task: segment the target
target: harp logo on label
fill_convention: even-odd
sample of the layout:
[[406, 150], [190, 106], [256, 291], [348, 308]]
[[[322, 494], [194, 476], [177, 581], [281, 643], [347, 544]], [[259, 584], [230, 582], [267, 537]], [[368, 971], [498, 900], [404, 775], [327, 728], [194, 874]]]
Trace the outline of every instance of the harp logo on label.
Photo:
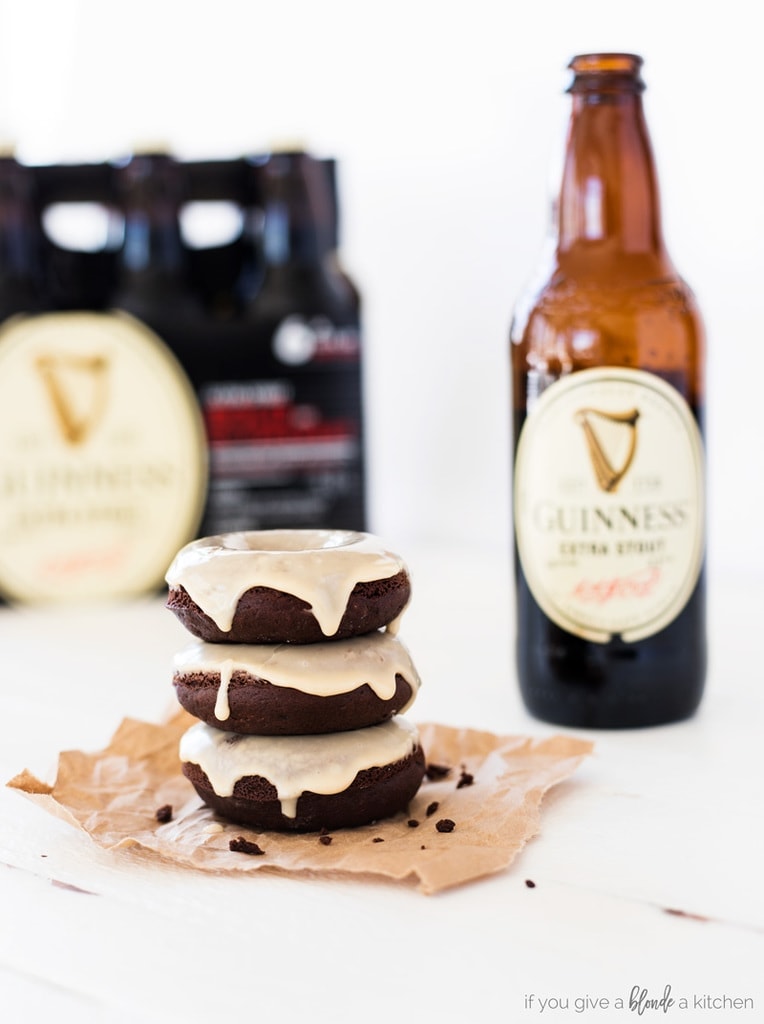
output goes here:
[[41, 355], [36, 359], [35, 368], [42, 382], [50, 403], [58, 430], [64, 441], [71, 446], [78, 446], [86, 442], [102, 418], [108, 398], [108, 359], [102, 355], [82, 355], [74, 353]]
[[582, 408], [575, 413], [574, 419], [583, 430], [587, 443], [589, 455], [599, 488], [606, 493], [614, 493], [631, 465], [636, 450], [637, 440], [637, 421], [641, 413], [635, 408], [619, 413], [607, 412], [592, 408]]

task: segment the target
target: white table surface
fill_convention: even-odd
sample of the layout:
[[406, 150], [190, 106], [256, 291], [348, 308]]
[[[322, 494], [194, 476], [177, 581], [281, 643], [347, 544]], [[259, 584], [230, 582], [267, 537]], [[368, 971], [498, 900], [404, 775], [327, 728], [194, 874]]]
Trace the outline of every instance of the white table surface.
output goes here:
[[[202, 1021], [385, 1021], [401, 1017], [422, 1022], [688, 1020], [727, 1022], [764, 1020], [764, 825], [762, 816], [764, 672], [759, 654], [764, 624], [764, 588], [759, 580], [712, 579], [710, 678], [701, 712], [688, 723], [648, 730], [575, 734], [596, 740], [595, 754], [544, 800], [540, 832], [503, 874], [428, 898], [409, 884], [265, 875], [212, 876], [101, 850], [83, 833], [48, 815], [16, 791], [0, 788], [0, 1022], [4, 1024]], [[158, 598], [113, 606], [0, 610], [0, 782], [26, 768], [52, 782], [59, 750], [103, 748], [124, 716], [160, 722], [173, 707], [169, 662], [187, 636]], [[424, 679], [411, 719], [541, 736], [566, 731], [533, 720], [522, 710], [512, 668], [509, 577], [504, 552], [431, 550], [404, 551], [414, 579], [414, 599], [400, 630]], [[675, 1005], [637, 1012], [627, 1007], [635, 985], [657, 1000], [669, 985]], [[568, 1000], [567, 1010], [541, 1000]]]

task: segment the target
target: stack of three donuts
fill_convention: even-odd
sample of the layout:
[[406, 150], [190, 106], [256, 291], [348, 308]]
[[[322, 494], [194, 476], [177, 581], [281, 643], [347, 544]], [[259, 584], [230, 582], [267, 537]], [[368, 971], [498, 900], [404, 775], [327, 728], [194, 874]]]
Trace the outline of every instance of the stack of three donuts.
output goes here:
[[180, 704], [200, 721], [181, 738], [180, 754], [184, 772], [206, 804], [222, 816], [258, 829], [305, 832], [358, 826], [404, 811], [422, 782], [426, 764], [416, 728], [403, 717], [416, 698], [421, 683], [406, 646], [397, 637], [398, 625], [412, 593], [407, 565], [369, 534], [344, 531], [273, 530], [221, 535], [194, 541], [179, 552], [168, 572], [168, 606], [197, 640], [176, 655], [173, 681]]

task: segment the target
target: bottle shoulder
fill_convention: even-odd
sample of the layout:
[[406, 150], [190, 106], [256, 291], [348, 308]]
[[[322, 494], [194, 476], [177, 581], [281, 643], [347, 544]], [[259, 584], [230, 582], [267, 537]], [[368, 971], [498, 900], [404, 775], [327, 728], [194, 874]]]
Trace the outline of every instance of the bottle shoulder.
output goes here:
[[513, 342], [521, 343], [535, 325], [548, 331], [550, 327], [559, 329], [586, 325], [607, 327], [614, 318], [619, 322], [621, 331], [649, 316], [663, 323], [670, 321], [685, 322], [702, 333], [702, 316], [692, 287], [672, 268], [646, 266], [643, 273], [572, 275], [556, 264], [540, 284], [530, 288], [518, 299], [513, 312], [511, 334]]
[[201, 303], [193, 292], [178, 282], [165, 282], [159, 280], [143, 282], [121, 282], [112, 297], [111, 305], [115, 308], [123, 310], [156, 327], [169, 325], [186, 324], [197, 319], [202, 313]]
[[608, 282], [570, 277], [556, 270], [533, 296], [518, 304], [510, 330], [514, 401], [521, 408], [527, 400], [527, 382], [533, 378], [549, 382], [572, 372], [602, 366], [616, 366], [647, 370], [670, 381], [696, 407], [705, 392], [705, 328], [694, 293], [677, 273], [655, 278], [623, 279]]
[[248, 303], [246, 311], [250, 318], [278, 320], [289, 315], [324, 316], [338, 324], [343, 325], [357, 322], [360, 314], [359, 294], [349, 278], [331, 265], [286, 265], [267, 269], [256, 293]]
[[672, 312], [684, 313], [698, 311], [696, 298], [690, 286], [677, 273], [658, 273], [649, 276], [615, 277], [605, 280], [594, 277], [575, 277], [558, 270], [538, 290], [530, 309], [590, 311], [620, 309], [640, 310], [650, 307], [660, 307]]

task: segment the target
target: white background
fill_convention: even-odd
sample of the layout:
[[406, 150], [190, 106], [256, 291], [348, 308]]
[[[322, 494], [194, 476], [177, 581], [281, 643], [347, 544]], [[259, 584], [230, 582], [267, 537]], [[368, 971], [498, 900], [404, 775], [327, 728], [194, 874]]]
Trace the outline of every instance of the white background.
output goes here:
[[364, 294], [370, 448], [372, 528], [399, 543], [426, 538], [471, 542], [506, 552], [509, 534], [507, 330], [512, 307], [536, 263], [544, 234], [549, 193], [567, 114], [565, 65], [575, 52], [616, 49], [638, 52], [645, 58], [646, 108], [661, 180], [666, 235], [674, 260], [699, 297], [709, 334], [710, 563], [714, 570], [761, 574], [764, 570], [759, 524], [764, 496], [761, 298], [764, 173], [759, 34], [748, 21], [754, 9], [747, 0], [730, 0], [718, 9], [705, 4], [646, 0], [636, 6], [596, 0], [429, 2], [390, 0], [380, 6], [351, 0], [219, 0], [209, 3], [84, 0], [0, 0], [0, 126], [28, 161], [104, 160], [125, 153], [135, 141], [163, 140], [181, 157], [232, 157], [288, 139], [341, 160], [344, 262]]

